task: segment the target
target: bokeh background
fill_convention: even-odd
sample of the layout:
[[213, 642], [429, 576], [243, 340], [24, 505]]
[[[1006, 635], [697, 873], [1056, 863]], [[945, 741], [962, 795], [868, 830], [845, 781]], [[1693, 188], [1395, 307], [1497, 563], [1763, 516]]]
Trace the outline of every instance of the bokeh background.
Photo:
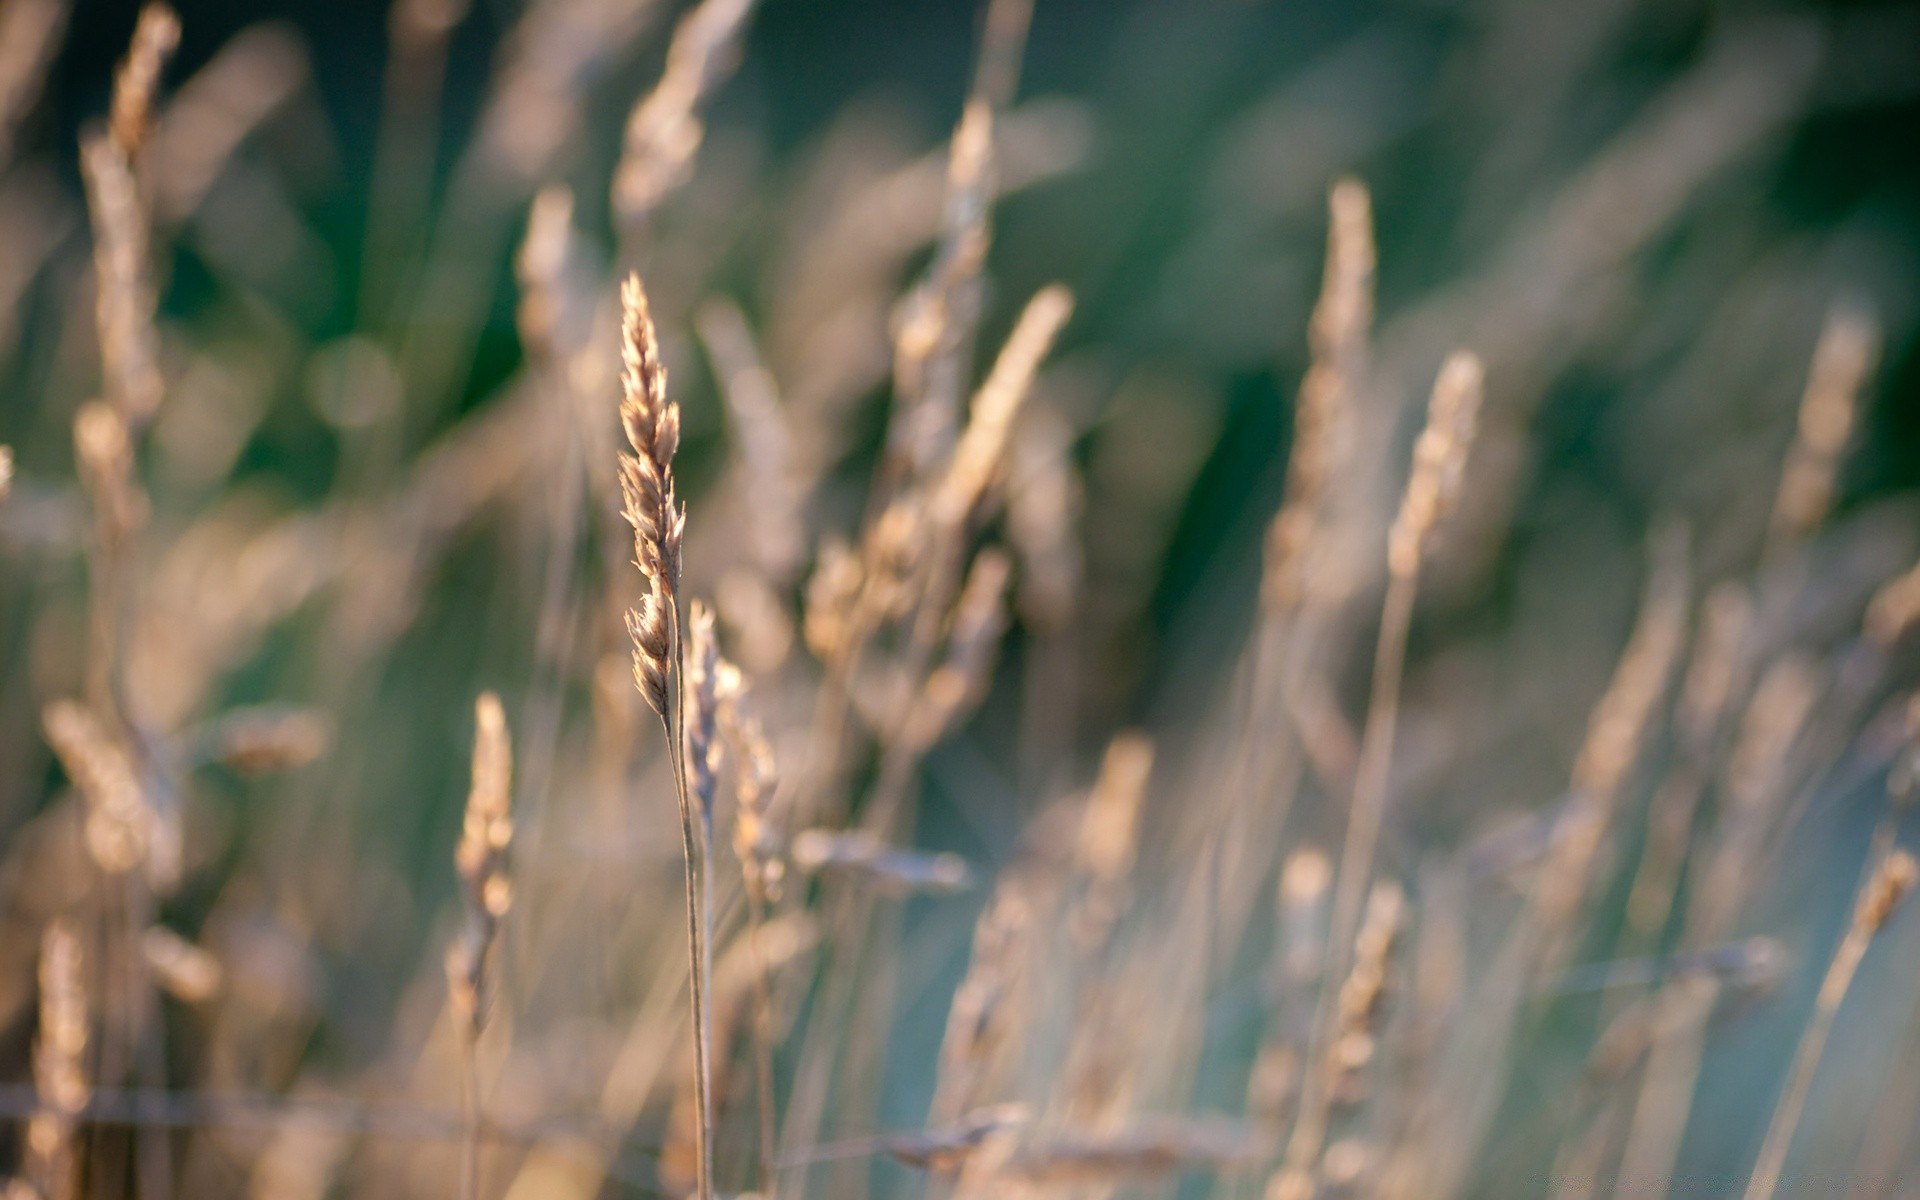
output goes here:
[[[522, 6], [481, 0], [399, 72], [387, 4], [186, 1], [157, 144], [177, 112], [234, 136], [153, 186], [167, 403], [140, 458], [153, 509], [143, 565], [154, 720], [180, 736], [239, 704], [307, 705], [332, 728], [321, 759], [276, 777], [197, 771], [185, 802], [190, 869], [164, 920], [219, 952], [242, 999], [166, 1012], [172, 1085], [360, 1106], [372, 1133], [324, 1119], [343, 1195], [440, 1194], [446, 1140], [404, 1131], [458, 1106], [437, 1027], [475, 693], [502, 692], [520, 750], [518, 904], [504, 937], [500, 1109], [522, 1123], [588, 1112], [615, 1035], [674, 954], [677, 854], [665, 793], [593, 781], [608, 737], [634, 737], [621, 777], [646, 781], [656, 728], [603, 696], [624, 652], [600, 592], [617, 588], [610, 325], [590, 325], [608, 374], [578, 391], [607, 401], [598, 433], [545, 435], [591, 416], [526, 414], [541, 368], [524, 344], [513, 260], [536, 187], [569, 184], [586, 273], [637, 266], [652, 290], [684, 423], [692, 588], [713, 592], [754, 535], [731, 429], [691, 315], [714, 297], [738, 304], [788, 405], [830, 425], [802, 532], [853, 532], [884, 430], [889, 303], [926, 264], [936, 188], [875, 197], [917, 161], [939, 166], [980, 48], [980, 6], [967, 0], [761, 0], [713, 97], [692, 175], [640, 228], [621, 224], [607, 197], [627, 111], [659, 80], [678, 4], [581, 0], [572, 9], [619, 11], [542, 66], [579, 83], [556, 101], [554, 141], [516, 160], [495, 114]], [[1078, 592], [1067, 632], [1018, 620], [981, 709], [923, 764], [916, 844], [965, 856], [989, 880], [1051, 798], [1085, 784], [1113, 732], [1137, 725], [1161, 744], [1149, 826], [1177, 830], [1231, 717], [1235, 669], [1257, 607], [1262, 532], [1280, 502], [1334, 179], [1352, 174], [1371, 189], [1379, 255], [1374, 407], [1352, 467], [1355, 494], [1392, 504], [1432, 369], [1457, 344], [1486, 358], [1489, 409], [1462, 503], [1416, 612], [1395, 781], [1395, 836], [1409, 855], [1463, 848], [1492, 823], [1552, 804], [1636, 614], [1653, 526], [1684, 521], [1697, 584], [1746, 574], [1756, 560], [1821, 322], [1838, 301], [1874, 312], [1883, 338], [1811, 577], [1830, 586], [1806, 640], [1827, 648], [1920, 545], [1920, 368], [1913, 353], [1920, 257], [1920, 5], [1521, 0], [1382, 3], [1038, 0], [1007, 134], [977, 358], [987, 362], [1028, 295], [1062, 280], [1079, 302], [1038, 390], [1081, 477]], [[0, 528], [0, 1066], [28, 1081], [37, 928], [82, 890], [54, 848], [69, 792], [41, 733], [41, 706], [78, 688], [85, 667], [85, 506], [71, 467], [73, 412], [99, 388], [78, 138], [105, 110], [136, 6], [79, 2], [0, 175], [0, 438], [18, 457]], [[1882, 804], [1884, 755], [1843, 756], [1750, 918], [1789, 947], [1790, 982], [1712, 1045], [1678, 1168], [1679, 1195], [1725, 1195], [1744, 1179]], [[1844, 1174], [1906, 1052], [1920, 939], [1904, 925], [1868, 968], [1831, 1051], [1801, 1150], [1808, 1181]], [[903, 905], [900, 982], [872, 1112], [827, 1131], [837, 1140], [923, 1120], [945, 1013], [986, 890]], [[1545, 1100], [1579, 1063], [1592, 1015], [1546, 1030], [1538, 1071], [1520, 1070], [1476, 1195], [1536, 1195], [1557, 1151]], [[1187, 1105], [1236, 1111], [1260, 1028], [1243, 1013], [1261, 970], [1252, 952], [1221, 969]], [[265, 1120], [175, 1136], [182, 1195], [263, 1194], [256, 1165], [278, 1128]], [[629, 1134], [610, 1194], [649, 1194], [665, 1115], [657, 1097]], [[1373, 627], [1356, 617], [1328, 656], [1337, 704], [1362, 714]], [[1172, 835], [1146, 865], [1166, 879], [1197, 869], [1191, 841]], [[918, 1194], [920, 1175], [882, 1161], [864, 1178], [881, 1194]], [[773, 591], [796, 611], [811, 549]]]

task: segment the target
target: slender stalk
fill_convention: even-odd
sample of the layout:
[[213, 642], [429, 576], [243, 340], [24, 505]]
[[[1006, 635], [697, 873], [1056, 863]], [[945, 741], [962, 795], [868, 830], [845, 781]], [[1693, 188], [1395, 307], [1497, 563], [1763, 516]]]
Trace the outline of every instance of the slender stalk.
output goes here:
[[1862, 887], [1853, 920], [1833, 956], [1818, 993], [1814, 1013], [1800, 1039], [1786, 1082], [1744, 1196], [1746, 1200], [1770, 1200], [1777, 1188], [1790, 1145], [1835, 1018], [1874, 934], [1885, 924], [1920, 870], [1911, 855], [1899, 850], [1878, 856], [1871, 876]]
[[660, 714], [667, 739], [681, 822], [685, 875], [685, 894], [688, 925], [690, 981], [695, 1059], [696, 1141], [696, 1194], [702, 1200], [712, 1197], [711, 1073], [710, 1050], [711, 1021], [709, 987], [711, 963], [705, 928], [711, 890], [700, 854], [710, 841], [704, 816], [696, 813], [687, 781], [683, 683], [685, 666], [681, 607], [676, 593], [672, 601], [671, 660], [674, 675], [670, 692], [670, 712]]
[[469, 1027], [461, 1031], [462, 1047], [462, 1120], [459, 1195], [462, 1200], [477, 1200], [479, 1141], [479, 1087], [476, 1038]]

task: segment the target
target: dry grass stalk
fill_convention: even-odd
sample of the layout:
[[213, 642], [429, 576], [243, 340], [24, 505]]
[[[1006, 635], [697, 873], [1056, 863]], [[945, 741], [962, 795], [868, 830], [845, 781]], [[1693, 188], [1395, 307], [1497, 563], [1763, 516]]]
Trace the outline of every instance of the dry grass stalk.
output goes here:
[[121, 63], [115, 76], [109, 122], [109, 132], [122, 153], [130, 159], [140, 150], [151, 127], [160, 77], [178, 44], [180, 33], [179, 19], [169, 6], [156, 0], [141, 9], [127, 57]]
[[515, 318], [523, 340], [534, 352], [550, 359], [563, 356], [573, 345], [579, 327], [585, 323], [578, 297], [573, 295], [568, 276], [573, 239], [572, 218], [575, 204], [573, 193], [563, 185], [549, 185], [536, 193], [528, 213], [526, 233], [515, 259], [515, 273], [521, 295]]
[[[1389, 579], [1346, 837], [1335, 884], [1328, 939], [1330, 957], [1309, 1058], [1311, 1064], [1329, 1052], [1336, 1008], [1327, 984], [1344, 980], [1349, 970], [1364, 899], [1369, 889], [1374, 853], [1385, 813], [1402, 674], [1421, 561], [1428, 539], [1455, 502], [1478, 415], [1483, 382], [1479, 359], [1461, 351], [1442, 364], [1429, 401], [1428, 420], [1415, 445], [1412, 470], [1400, 510], [1390, 530], [1388, 550]], [[1301, 1111], [1288, 1152], [1289, 1166], [1303, 1172], [1318, 1158], [1325, 1134], [1327, 1091], [1317, 1072], [1309, 1069], [1303, 1082]]]
[[773, 1060], [774, 1046], [774, 1018], [766, 952], [762, 941], [768, 903], [779, 898], [785, 865], [784, 840], [771, 810], [777, 779], [777, 764], [760, 722], [749, 705], [743, 674], [733, 664], [721, 661], [716, 679], [718, 725], [735, 769], [735, 816], [733, 847], [742, 867], [748, 902], [748, 948], [752, 958], [754, 1015], [752, 1023], [760, 1160], [760, 1185], [767, 1200], [772, 1200], [779, 1186], [775, 1160], [777, 1139]]
[[177, 831], [166, 829], [141, 780], [140, 773], [124, 748], [89, 707], [76, 701], [61, 700], [49, 704], [43, 712], [43, 725], [47, 740], [86, 802], [85, 843], [94, 862], [110, 876], [122, 876], [144, 867], [156, 884], [178, 876]]
[[178, 39], [179, 27], [171, 8], [154, 2], [142, 10], [129, 54], [116, 76], [108, 131], [83, 136], [81, 161], [95, 237], [96, 317], [108, 401], [135, 431], [143, 427], [158, 409], [164, 389], [153, 322], [155, 303], [149, 263], [149, 219], [136, 182], [135, 158], [149, 130], [159, 76]]
[[1329, 237], [1321, 291], [1309, 325], [1310, 366], [1301, 383], [1296, 401], [1293, 443], [1289, 455], [1285, 499], [1267, 531], [1263, 600], [1270, 609], [1284, 608], [1296, 602], [1304, 581], [1305, 555], [1315, 529], [1327, 483], [1342, 455], [1343, 424], [1364, 370], [1373, 303], [1373, 282], [1376, 260], [1368, 190], [1357, 179], [1344, 178], [1329, 193]]
[[1894, 578], [1877, 590], [1869, 602], [1863, 624], [1864, 633], [1869, 642], [1884, 652], [1892, 652], [1916, 626], [1920, 626], [1920, 563], [1912, 568]]
[[140, 949], [143, 959], [157, 984], [184, 1004], [203, 1004], [218, 996], [225, 981], [225, 973], [218, 959], [212, 953], [163, 926], [155, 925], [147, 928], [140, 936]]
[[1137, 854], [1141, 815], [1154, 761], [1154, 744], [1140, 731], [1128, 731], [1116, 736], [1107, 746], [1096, 781], [1087, 796], [1074, 848], [1075, 866], [1085, 885], [1070, 917], [1070, 933], [1082, 958], [1092, 958], [1105, 948], [1128, 902], [1128, 884]]
[[83, 970], [83, 948], [77, 932], [64, 919], [49, 923], [42, 937], [39, 964], [40, 1009], [33, 1054], [34, 1083], [40, 1104], [26, 1130], [26, 1173], [43, 1200], [74, 1200], [78, 1195], [77, 1117], [85, 1110], [90, 1095], [85, 1059], [90, 1036]]
[[1881, 857], [1860, 890], [1851, 924], [1834, 954], [1818, 993], [1813, 1015], [1798, 1044], [1783, 1092], [1776, 1108], [1754, 1170], [1744, 1194], [1746, 1200], [1769, 1200], [1777, 1188], [1791, 1142], [1836, 1015], [1872, 938], [1889, 921], [1902, 900], [1920, 878], [1920, 863], [1905, 850], [1894, 850]]
[[470, 787], [461, 834], [453, 858], [464, 889], [464, 918], [461, 931], [447, 951], [445, 961], [449, 1003], [458, 1026], [462, 1058], [465, 1127], [459, 1193], [466, 1200], [477, 1194], [480, 1108], [477, 1043], [487, 1015], [490, 989], [488, 966], [513, 894], [506, 863], [512, 840], [512, 748], [503, 708], [497, 694], [485, 691], [476, 700]]
[[1863, 386], [1878, 357], [1880, 336], [1877, 322], [1865, 310], [1841, 305], [1830, 313], [1818, 339], [1799, 411], [1796, 439], [1788, 452], [1767, 533], [1768, 557], [1803, 539], [1823, 521], [1829, 510], [1840, 460], [1852, 434]]
[[1015, 419], [1032, 386], [1033, 377], [1072, 311], [1073, 296], [1064, 286], [1052, 285], [1035, 294], [1022, 314], [972, 403], [971, 414], [932, 503], [936, 519], [956, 525], [965, 520], [1001, 468]]
[[925, 854], [891, 848], [872, 834], [862, 831], [838, 832], [808, 828], [793, 837], [789, 855], [793, 868], [808, 876], [831, 872], [856, 879], [864, 886], [888, 896], [902, 896], [915, 893], [950, 894], [968, 889], [974, 876], [963, 858], [950, 853]]
[[4, 500], [10, 492], [12, 484], [14, 471], [14, 456], [11, 447], [0, 443], [0, 500]]
[[1021, 558], [1016, 600], [1022, 624], [1039, 634], [1058, 633], [1070, 623], [1078, 602], [1084, 568], [1079, 529], [1085, 493], [1071, 455], [1071, 435], [1064, 420], [1045, 406], [1030, 406], [1016, 428], [1011, 449], [1007, 493], [1006, 527], [1009, 541]]
[[990, 547], [977, 554], [953, 611], [944, 660], [928, 675], [901, 734], [901, 741], [915, 757], [950, 732], [982, 699], [990, 682], [993, 657], [1007, 623], [1006, 598], [1012, 567], [1005, 554]]
[[952, 997], [940, 1049], [934, 1097], [929, 1110], [931, 1124], [949, 1126], [984, 1102], [984, 1089], [1009, 1048], [1019, 1026], [1019, 1014], [1011, 1011], [1022, 977], [1024, 959], [1043, 886], [1030, 866], [1017, 862], [1004, 871], [976, 922], [967, 971]]
[[614, 174], [613, 201], [615, 211], [628, 226], [646, 220], [663, 198], [684, 182], [705, 133], [700, 108], [708, 96], [733, 70], [738, 60], [740, 35], [753, 8], [753, 0], [704, 0], [678, 24], [669, 50], [666, 70], [656, 88], [632, 110], [626, 126], [622, 154]]
[[1671, 527], [1654, 534], [1653, 559], [1636, 624], [1609, 684], [1593, 711], [1572, 772], [1573, 797], [1554, 829], [1552, 846], [1534, 890], [1540, 923], [1540, 943], [1534, 948], [1533, 972], [1537, 977], [1551, 974], [1562, 963], [1579, 908], [1586, 900], [1615, 810], [1666, 701], [1685, 641], [1690, 589], [1689, 543], [1684, 531]]
[[[619, 460], [625, 518], [634, 530], [635, 563], [649, 587], [639, 608], [627, 613], [627, 628], [633, 645], [635, 684], [662, 721], [674, 774], [683, 840], [697, 1103], [696, 1193], [703, 1200], [712, 1196], [711, 1014], [707, 994], [710, 975], [710, 857], [700, 853], [711, 840], [710, 819], [704, 806], [696, 808], [694, 753], [686, 711], [694, 690], [686, 664], [700, 647], [689, 646], [680, 600], [681, 548], [686, 514], [675, 497], [672, 461], [679, 443], [679, 407], [667, 398], [666, 373], [644, 291], [637, 275], [629, 275], [623, 287], [623, 354], [621, 423], [632, 454], [622, 453]], [[705, 723], [700, 753], [704, 761], [711, 748], [711, 660], [703, 654]], [[705, 760], [700, 767], [711, 799], [711, 764]], [[710, 617], [704, 631], [711, 637]]]
[[1251, 1164], [1267, 1149], [1263, 1138], [1238, 1123], [1194, 1119], [1157, 1121], [1103, 1135], [1066, 1132], [1036, 1138], [1018, 1147], [1001, 1168], [1004, 1177], [1021, 1182], [1051, 1186], [1080, 1185], [1161, 1177], [1178, 1171], [1231, 1169]]
[[933, 1172], [946, 1173], [958, 1168], [991, 1137], [1018, 1128], [1031, 1119], [1030, 1110], [1024, 1104], [1010, 1103], [985, 1107], [964, 1113], [950, 1125], [887, 1138], [882, 1146], [887, 1154], [906, 1165]]

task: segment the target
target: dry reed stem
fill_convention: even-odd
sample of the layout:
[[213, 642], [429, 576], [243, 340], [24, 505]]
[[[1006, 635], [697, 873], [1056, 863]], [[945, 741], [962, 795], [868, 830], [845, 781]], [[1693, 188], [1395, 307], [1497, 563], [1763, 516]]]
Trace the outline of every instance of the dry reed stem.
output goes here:
[[[623, 316], [621, 424], [632, 453], [619, 456], [624, 515], [634, 531], [635, 563], [649, 587], [639, 608], [627, 612], [627, 628], [633, 645], [635, 684], [662, 721], [674, 775], [681, 824], [690, 961], [691, 1014], [694, 1034], [697, 1111], [696, 1194], [703, 1200], [712, 1197], [711, 1013], [707, 995], [711, 969], [708, 941], [711, 918], [710, 856], [701, 853], [711, 842], [710, 818], [704, 806], [696, 809], [694, 751], [687, 718], [688, 701], [695, 698], [687, 664], [706, 647], [691, 646], [681, 614], [680, 582], [685, 513], [676, 500], [672, 463], [679, 441], [679, 407], [667, 397], [666, 373], [646, 298], [637, 274], [629, 274], [622, 290]], [[711, 797], [711, 722], [705, 724], [700, 750], [707, 797]], [[710, 699], [712, 675], [708, 671], [704, 699]]]
[[1920, 863], [1905, 850], [1893, 850], [1880, 857], [1860, 889], [1853, 918], [1832, 959], [1817, 996], [1814, 1011], [1796, 1049], [1791, 1068], [1744, 1195], [1746, 1200], [1770, 1200], [1777, 1188], [1795, 1130], [1835, 1018], [1872, 938], [1890, 919], [1905, 896], [1920, 878]]
[[74, 1200], [78, 1196], [79, 1162], [75, 1141], [78, 1115], [87, 1107], [90, 1091], [85, 1068], [89, 1029], [81, 940], [68, 922], [56, 919], [43, 932], [39, 961], [39, 1024], [33, 1048], [33, 1075], [40, 1106], [27, 1125], [25, 1153], [26, 1172], [43, 1200]]
[[14, 455], [11, 447], [0, 443], [0, 500], [4, 500], [10, 494], [14, 472]]
[[1319, 1077], [1319, 1063], [1330, 1050], [1336, 999], [1332, 989], [1347, 977], [1386, 803], [1406, 646], [1426, 541], [1454, 503], [1477, 419], [1483, 383], [1479, 359], [1460, 351], [1449, 358], [1439, 372], [1430, 398], [1428, 420], [1415, 445], [1413, 466], [1401, 508], [1388, 536], [1389, 580], [1374, 666], [1373, 681], [1344, 846], [1336, 878], [1328, 941], [1330, 958], [1304, 1079], [1301, 1110], [1288, 1151], [1289, 1164], [1297, 1170], [1311, 1170], [1325, 1135], [1327, 1090]]

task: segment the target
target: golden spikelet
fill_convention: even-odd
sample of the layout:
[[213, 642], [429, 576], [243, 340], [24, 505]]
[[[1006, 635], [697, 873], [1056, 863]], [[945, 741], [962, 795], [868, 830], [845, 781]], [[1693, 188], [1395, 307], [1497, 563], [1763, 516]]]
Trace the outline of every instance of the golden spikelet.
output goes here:
[[1388, 563], [1391, 573], [1408, 579], [1416, 574], [1429, 536], [1455, 504], [1477, 422], [1483, 387], [1483, 371], [1478, 357], [1464, 351], [1450, 356], [1439, 371], [1429, 402], [1427, 423], [1415, 444], [1412, 471], [1400, 509], [1390, 531]]
[[42, 714], [46, 739], [86, 802], [87, 814], [84, 828], [86, 847], [97, 866], [112, 875], [123, 875], [151, 862], [158, 839], [155, 815], [133, 761], [92, 710], [79, 702], [63, 700], [48, 704]]
[[1342, 455], [1343, 426], [1363, 371], [1372, 316], [1375, 255], [1369, 194], [1361, 182], [1347, 177], [1337, 182], [1329, 193], [1329, 237], [1321, 290], [1307, 331], [1311, 361], [1296, 398], [1295, 426], [1288, 464], [1285, 499], [1267, 531], [1263, 600], [1270, 607], [1289, 605], [1297, 599], [1302, 586], [1305, 552], [1320, 516], [1323, 492]]
[[497, 694], [484, 691], [476, 701], [470, 789], [454, 861], [463, 888], [465, 916], [461, 931], [447, 951], [446, 964], [450, 1002], [468, 1037], [476, 1036], [485, 1018], [487, 995], [486, 963], [512, 899], [512, 886], [506, 867], [513, 834], [511, 807], [512, 748], [503, 708]]
[[1854, 427], [1861, 391], [1878, 358], [1880, 337], [1877, 323], [1866, 310], [1838, 305], [1829, 315], [1817, 342], [1798, 416], [1796, 436], [1787, 456], [1768, 529], [1768, 549], [1773, 552], [1808, 535], [1823, 521], [1830, 507], [1837, 472]]
[[619, 415], [631, 453], [621, 453], [618, 464], [624, 516], [634, 531], [635, 562], [649, 587], [639, 607], [626, 613], [627, 628], [634, 645], [635, 684], [657, 714], [667, 717], [674, 680], [675, 629], [685, 514], [675, 495], [672, 460], [678, 448], [680, 429], [679, 406], [666, 398], [666, 373], [644, 291], [637, 275], [630, 275], [623, 285], [623, 398]]
[[127, 56], [122, 62], [115, 75], [109, 120], [109, 132], [117, 148], [129, 159], [138, 153], [151, 127], [160, 77], [178, 44], [180, 33], [179, 18], [167, 4], [154, 0], [141, 9]]
[[935, 518], [954, 526], [964, 521], [1000, 469], [1015, 418], [1031, 387], [1033, 378], [1072, 311], [1073, 299], [1070, 290], [1056, 284], [1040, 290], [1027, 305], [972, 403], [971, 414], [932, 502]]
[[[697, 1104], [696, 1194], [703, 1200], [712, 1196], [711, 1005], [707, 1002], [711, 963], [712, 879], [711, 824], [714, 682], [717, 654], [710, 615], [697, 606], [692, 634], [682, 627], [680, 585], [685, 512], [676, 500], [672, 462], [681, 435], [679, 407], [667, 397], [665, 371], [647, 300], [637, 274], [630, 274], [623, 284], [622, 397], [620, 420], [630, 452], [618, 456], [624, 516], [634, 531], [635, 562], [648, 586], [640, 606], [626, 614], [637, 687], [661, 720], [673, 772], [682, 833]], [[693, 660], [700, 678], [691, 681], [685, 655]]]
[[136, 184], [135, 158], [149, 130], [160, 75], [179, 38], [178, 21], [169, 7], [156, 1], [142, 10], [129, 52], [116, 75], [108, 130], [82, 136], [81, 163], [95, 239], [96, 319], [108, 401], [135, 431], [144, 426], [158, 409], [164, 389], [153, 322], [155, 299], [150, 276], [149, 218]]

